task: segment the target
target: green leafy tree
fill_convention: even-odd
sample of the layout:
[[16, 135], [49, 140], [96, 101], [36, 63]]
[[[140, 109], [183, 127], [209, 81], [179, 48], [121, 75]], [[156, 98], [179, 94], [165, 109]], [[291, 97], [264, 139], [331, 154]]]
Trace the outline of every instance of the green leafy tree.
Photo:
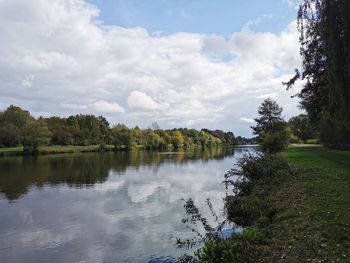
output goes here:
[[38, 146], [47, 144], [56, 145], [100, 145], [101, 150], [106, 149], [106, 144], [114, 144], [116, 149], [134, 149], [138, 148], [149, 149], [171, 149], [216, 146], [224, 143], [235, 144], [235, 138], [232, 132], [224, 132], [220, 130], [213, 131], [206, 129], [200, 131], [193, 129], [180, 129], [164, 130], [160, 129], [158, 124], [154, 123], [151, 128], [143, 130], [136, 126], [130, 129], [123, 124], [118, 124], [111, 129], [107, 120], [102, 116], [86, 115], [80, 114], [63, 118], [59, 117], [41, 118], [37, 120], [31, 116], [29, 112], [12, 105], [5, 111], [0, 113], [0, 146], [9, 146], [24, 145], [29, 152], [37, 151]]
[[75, 143], [74, 138], [74, 134], [78, 133], [77, 132], [75, 127], [71, 126], [68, 125], [67, 120], [68, 119], [57, 117], [52, 117], [45, 120], [51, 133], [52, 133], [51, 144], [56, 145], [74, 145]]
[[184, 143], [184, 139], [180, 131], [177, 130], [173, 132], [171, 138], [172, 136], [171, 142], [172, 140], [172, 145], [176, 148], [182, 148], [182, 147]]
[[315, 128], [313, 124], [311, 122], [308, 116], [300, 114], [300, 115], [293, 117], [288, 121], [288, 125], [290, 128], [292, 133], [305, 143], [307, 139], [315, 138], [316, 136]]
[[259, 118], [254, 119], [256, 123], [256, 126], [252, 126], [251, 128], [253, 129], [254, 134], [260, 136], [263, 132], [265, 133], [269, 132], [270, 133], [281, 130], [285, 125], [284, 121], [281, 116], [281, 114], [283, 110], [283, 108], [281, 107], [274, 101], [270, 98], [268, 98], [263, 101], [261, 105], [258, 109]]
[[23, 146], [25, 147], [25, 151], [37, 153], [38, 151], [38, 147], [44, 145], [48, 145], [50, 142], [52, 134], [49, 130], [46, 123], [42, 120], [34, 120], [29, 122], [28, 122], [24, 129], [24, 135]]
[[145, 131], [145, 137], [146, 143], [145, 144], [146, 149], [160, 149], [162, 144], [163, 146], [164, 144], [165, 143], [161, 141], [163, 141], [159, 134], [156, 133], [152, 130], [149, 129]]
[[286, 148], [289, 142], [289, 135], [285, 121], [283, 120], [281, 116], [283, 108], [279, 106], [276, 102], [269, 98], [264, 100], [258, 110], [259, 117], [255, 119], [256, 125], [252, 127], [254, 134], [258, 136], [259, 143], [260, 143], [264, 151], [271, 153], [274, 153], [282, 150]]
[[33, 117], [32, 117], [28, 111], [23, 110], [19, 107], [12, 105], [6, 109], [6, 110], [3, 114], [2, 120], [5, 131], [0, 132], [2, 135], [2, 141], [6, 143], [3, 144], [9, 146], [7, 145], [15, 146], [21, 143], [24, 147], [29, 147], [32, 149], [29, 151], [37, 152], [38, 146], [45, 145], [49, 143], [51, 138], [51, 133], [48, 128], [46, 123], [43, 119], [37, 120]]
[[350, 147], [350, 34], [350, 1], [344, 0], [303, 0], [300, 5], [298, 16], [298, 27], [300, 34], [300, 53], [302, 57], [302, 71], [296, 70], [296, 75], [289, 81], [284, 83], [288, 89], [292, 87], [298, 79], [302, 79], [304, 82], [302, 89], [297, 95], [301, 100], [301, 107], [305, 109], [312, 121], [319, 124], [322, 141], [327, 145], [339, 148]]
[[23, 140], [22, 138], [23, 138], [21, 133], [19, 129], [14, 125], [10, 123], [11, 124], [7, 124], [3, 123], [4, 124], [0, 124], [0, 146], [10, 147], [14, 147], [21, 144]]
[[113, 144], [114, 144], [116, 149], [123, 148], [129, 149], [133, 149], [136, 144], [133, 139], [131, 132], [129, 128], [122, 124], [119, 124], [112, 128]]
[[12, 105], [6, 109], [6, 110], [3, 115], [3, 121], [8, 124], [11, 124], [18, 128], [23, 135], [24, 130], [28, 123], [34, 120], [34, 119], [30, 114], [28, 111], [23, 110], [19, 107]]

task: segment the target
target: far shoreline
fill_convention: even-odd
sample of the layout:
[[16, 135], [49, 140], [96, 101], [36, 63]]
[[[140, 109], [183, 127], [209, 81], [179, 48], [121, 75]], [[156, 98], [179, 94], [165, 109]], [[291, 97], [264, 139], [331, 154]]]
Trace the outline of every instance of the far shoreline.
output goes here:
[[[116, 152], [145, 150], [150, 151], [162, 151], [159, 149], [151, 150], [140, 147], [135, 149], [128, 149], [125, 147], [119, 147], [116, 149], [114, 145], [106, 145], [102, 148], [101, 145], [76, 146], [69, 145], [54, 145], [50, 146], [44, 146], [38, 147], [38, 153], [30, 152], [23, 152], [23, 146], [13, 147], [6, 147], [0, 148], [0, 157], [27, 156], [39, 156], [43, 155], [66, 154], [85, 153], [100, 152]], [[214, 147], [246, 147], [259, 146], [257, 145], [242, 145], [220, 144], [222, 145], [206, 147], [202, 148], [203, 149], [208, 149]], [[192, 148], [183, 148], [175, 149], [176, 151], [181, 150], [185, 150], [185, 151], [193, 149], [199, 149], [201, 148], [196, 147]], [[175, 152], [173, 148], [171, 150]]]

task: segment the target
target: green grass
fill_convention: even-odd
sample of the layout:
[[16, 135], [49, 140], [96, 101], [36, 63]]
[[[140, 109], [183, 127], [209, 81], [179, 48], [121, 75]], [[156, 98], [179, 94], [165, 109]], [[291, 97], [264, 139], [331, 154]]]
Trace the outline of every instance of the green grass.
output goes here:
[[241, 195], [226, 200], [227, 213], [232, 221], [238, 220], [258, 231], [260, 237], [255, 240], [248, 240], [242, 245], [239, 234], [222, 242], [217, 242], [204, 247], [207, 251], [202, 252], [211, 259], [218, 259], [216, 255], [228, 255], [222, 260], [209, 260], [204, 262], [255, 262], [288, 262], [292, 263], [307, 262], [350, 262], [350, 151], [338, 151], [325, 148], [321, 146], [297, 145], [289, 148], [283, 155], [285, 160], [276, 156], [265, 156], [259, 166], [257, 160], [244, 162], [244, 174], [250, 176], [251, 185], [241, 185]]
[[[66, 146], [62, 146], [56, 145], [58, 146], [40, 146], [38, 150], [39, 150], [39, 154], [46, 154], [67, 153], [89, 152], [99, 151], [98, 150], [100, 146], [99, 145], [79, 146], [74, 146], [70, 145]], [[20, 147], [19, 147], [0, 148], [0, 155], [4, 155], [19, 154], [23, 151], [23, 147], [22, 146]], [[114, 145], [106, 145], [106, 149], [109, 150], [113, 149]]]
[[[54, 152], [77, 152], [92, 151], [96, 151], [98, 150], [100, 146], [98, 145], [79, 146], [74, 146], [70, 145], [66, 146], [61, 146], [57, 145], [59, 146], [43, 146], [39, 147], [39, 152], [42, 153], [49, 152], [47, 153]], [[114, 147], [111, 145], [108, 145], [105, 147], [110, 149]]]
[[[262, 227], [262, 231], [266, 234], [261, 243], [257, 245], [253, 244], [247, 246], [248, 251], [252, 251], [243, 262], [344, 262], [350, 262], [350, 151], [341, 151], [333, 150], [322, 147], [309, 147], [295, 146], [288, 149], [283, 155], [291, 166], [291, 173], [283, 174], [266, 185], [262, 184], [255, 186], [265, 188], [265, 193], [263, 201], [267, 207], [274, 208], [276, 212], [270, 223]], [[267, 187], [271, 190], [266, 191]]]
[[21, 152], [23, 151], [23, 147], [21, 146], [19, 147], [12, 147], [0, 148], [0, 153], [4, 153], [15, 152]]
[[[279, 191], [273, 194], [271, 198], [278, 208], [278, 212], [268, 230], [269, 234], [266, 243], [266, 250], [270, 252], [270, 256], [265, 257], [278, 262], [350, 262], [350, 151], [342, 151], [332, 150], [321, 147], [291, 147], [283, 154], [291, 165], [297, 169], [294, 176], [287, 176]], [[269, 262], [263, 260], [260, 262]]]

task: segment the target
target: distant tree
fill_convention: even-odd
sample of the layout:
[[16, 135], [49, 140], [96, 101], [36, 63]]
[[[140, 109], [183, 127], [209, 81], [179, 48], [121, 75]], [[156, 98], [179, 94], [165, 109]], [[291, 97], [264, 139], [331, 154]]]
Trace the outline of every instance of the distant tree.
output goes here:
[[24, 133], [23, 146], [25, 147], [24, 151], [37, 153], [38, 151], [38, 147], [44, 145], [48, 145], [50, 142], [52, 134], [49, 130], [46, 123], [44, 121], [40, 120], [33, 120], [28, 123], [24, 129]]
[[216, 130], [212, 131], [207, 129], [203, 129], [201, 130], [208, 134], [209, 134], [216, 138], [220, 139], [221, 143], [234, 145], [237, 144], [236, 138], [232, 132], [225, 132], [221, 130]]
[[162, 149], [204, 147], [226, 143], [232, 144], [236, 143], [233, 132], [224, 132], [220, 130], [213, 131], [206, 129], [199, 131], [194, 129], [180, 128], [169, 130], [160, 130], [158, 123], [153, 123], [151, 128], [143, 130], [136, 126], [130, 129], [123, 124], [118, 124], [111, 129], [106, 118], [99, 116], [79, 114], [67, 118], [55, 117], [35, 119], [28, 111], [23, 110], [19, 107], [11, 105], [6, 111], [0, 113], [0, 147], [5, 147], [21, 145], [29, 152], [37, 152], [39, 146], [48, 144], [55, 145], [100, 145], [101, 150], [106, 149], [106, 144], [114, 144], [116, 149], [133, 149], [137, 148], [152, 149]]
[[288, 121], [288, 125], [290, 128], [292, 133], [305, 143], [307, 139], [315, 138], [316, 135], [314, 126], [307, 115], [304, 115], [300, 114], [300, 115], [293, 117]]
[[208, 133], [207, 133], [203, 130], [201, 130], [199, 134], [199, 139], [201, 143], [201, 145], [203, 148], [209, 146], [210, 142], [210, 137]]
[[0, 124], [0, 146], [10, 147], [14, 147], [21, 144], [23, 140], [22, 134], [18, 128], [14, 125], [10, 123], [10, 124], [9, 124], [4, 123]]
[[75, 144], [74, 141], [74, 133], [73, 131], [75, 128], [67, 124], [67, 119], [58, 117], [52, 117], [45, 119], [45, 120], [50, 131], [52, 133], [51, 144], [56, 145], [66, 145]]
[[30, 122], [34, 120], [34, 119], [30, 114], [28, 111], [23, 110], [19, 107], [12, 105], [6, 109], [6, 110], [3, 115], [3, 121], [8, 124], [12, 124], [19, 129], [22, 134], [24, 129], [27, 125]]
[[257, 138], [247, 138], [239, 136], [237, 136], [236, 139], [236, 143], [239, 145], [250, 145], [257, 144]]
[[274, 153], [282, 150], [286, 148], [289, 142], [289, 135], [285, 121], [283, 120], [281, 116], [283, 108], [279, 106], [276, 102], [269, 98], [264, 100], [258, 110], [259, 117], [255, 119], [257, 125], [252, 127], [254, 134], [258, 136], [259, 142], [263, 148], [263, 150], [270, 153]]
[[[72, 133], [74, 140], [74, 144], [82, 145], [97, 144], [107, 144], [112, 142], [112, 136], [109, 124], [105, 117], [101, 116], [97, 117], [93, 115], [84, 115], [80, 114], [73, 116], [69, 116], [66, 121], [66, 123], [69, 129], [65, 128], [59, 131], [60, 134], [65, 133]], [[62, 124], [60, 127], [62, 128]]]
[[112, 137], [110, 131], [110, 125], [106, 118], [102, 116], [97, 117], [98, 125], [100, 136], [100, 144], [101, 142], [106, 143], [110, 143], [112, 139]]
[[37, 147], [41, 145], [45, 145], [49, 143], [51, 138], [51, 133], [48, 128], [46, 122], [42, 119], [37, 120], [33, 117], [32, 117], [28, 111], [23, 110], [19, 107], [12, 105], [6, 109], [2, 116], [2, 131], [0, 131], [0, 135], [2, 143], [6, 146], [15, 146], [21, 144], [26, 147], [31, 147], [31, 151], [37, 152]]
[[260, 135], [264, 132], [269, 132], [271, 133], [279, 130], [285, 126], [285, 123], [281, 116], [281, 114], [283, 110], [283, 108], [281, 107], [274, 101], [270, 98], [268, 98], [263, 101], [261, 105], [258, 109], [259, 118], [254, 119], [257, 125], [251, 127], [253, 130], [254, 134], [259, 136]]
[[69, 116], [67, 119], [67, 124], [70, 126], [79, 127], [79, 124], [77, 116]]
[[176, 148], [182, 148], [184, 141], [184, 139], [180, 131], [177, 130], [173, 132], [171, 138], [172, 136], [171, 141], [172, 139], [172, 145]]
[[111, 131], [113, 139], [113, 143], [116, 149], [123, 148], [129, 149], [133, 149], [136, 144], [136, 143], [132, 135], [131, 131], [128, 127], [123, 124], [118, 124], [114, 127], [113, 127]]
[[144, 145], [145, 141], [145, 137], [142, 130], [137, 126], [135, 128], [131, 129], [131, 133], [133, 137], [136, 144], [140, 146]]
[[160, 149], [166, 143], [162, 142], [165, 140], [161, 138], [159, 134], [155, 133], [153, 130], [146, 130], [144, 136], [145, 134], [145, 145], [146, 149]]

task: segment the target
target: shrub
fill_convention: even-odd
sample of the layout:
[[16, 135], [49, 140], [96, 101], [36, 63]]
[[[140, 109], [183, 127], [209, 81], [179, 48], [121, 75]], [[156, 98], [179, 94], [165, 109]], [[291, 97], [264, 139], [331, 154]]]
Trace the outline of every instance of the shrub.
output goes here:
[[250, 250], [252, 244], [258, 244], [263, 240], [264, 234], [261, 230], [255, 227], [250, 227], [245, 229], [242, 233], [237, 234], [226, 240], [212, 241], [207, 242], [203, 248], [197, 253], [198, 258], [200, 262], [211, 263], [221, 262], [219, 263], [245, 262], [250, 261], [249, 258], [252, 258], [253, 254]]
[[[253, 181], [262, 178], [270, 177], [274, 174], [281, 170], [289, 169], [288, 163], [281, 157], [277, 155], [256, 154], [256, 155], [249, 154], [244, 156], [237, 162], [236, 167], [230, 170], [225, 176], [224, 185], [228, 186], [232, 185], [235, 189], [241, 190], [242, 182], [247, 182], [253, 183]], [[246, 187], [246, 185], [243, 186]]]
[[[270, 193], [276, 190], [283, 179], [283, 176], [288, 174], [291, 170], [287, 162], [280, 155], [262, 154], [250, 155], [242, 156], [235, 168], [231, 169], [225, 176], [224, 184], [226, 185], [226, 189], [233, 186], [233, 194], [229, 195], [225, 198], [225, 207], [227, 219], [222, 222], [218, 222], [218, 216], [213, 212], [213, 208], [208, 200], [208, 204], [211, 211], [218, 226], [216, 227], [209, 225], [208, 221], [199, 211], [190, 198], [185, 205], [186, 212], [189, 217], [182, 220], [183, 223], [189, 223], [194, 226], [198, 223], [205, 232], [204, 234], [198, 231], [197, 227], [192, 227], [192, 232], [196, 234], [193, 238], [183, 240], [177, 239], [176, 247], [181, 248], [192, 248], [196, 246], [204, 246], [195, 251], [195, 257], [187, 255], [181, 258], [180, 262], [198, 262], [197, 259], [201, 262], [209, 262], [213, 263], [218, 262], [255, 262], [255, 256], [260, 245], [265, 235], [259, 227], [266, 227], [272, 220], [277, 211], [276, 205], [270, 197]], [[227, 239], [219, 234], [227, 220], [245, 228], [241, 233], [237, 233]]]
[[307, 142], [305, 143], [310, 144], [319, 144], [319, 140], [317, 139], [309, 139], [305, 141]]
[[233, 194], [226, 197], [225, 204], [228, 220], [244, 227], [255, 224], [260, 225], [265, 225], [271, 221], [276, 211], [275, 207], [270, 204], [266, 199], [272, 189], [277, 186], [283, 175], [289, 172], [290, 168], [287, 162], [282, 157], [274, 155], [259, 154], [257, 155], [247, 155], [239, 160], [235, 168], [229, 171], [225, 176], [225, 182], [226, 188], [233, 187]]
[[262, 146], [262, 150], [271, 154], [279, 152], [284, 150], [287, 149], [290, 139], [290, 134], [288, 130], [284, 129], [273, 133], [266, 132], [268, 133], [262, 133], [261, 138], [260, 145]]
[[226, 200], [226, 207], [228, 220], [233, 222], [238, 225], [244, 227], [252, 225], [255, 220], [265, 215], [267, 208], [265, 202], [261, 199], [256, 197], [252, 198], [248, 198], [239, 196], [238, 197], [234, 196], [229, 196]]
[[298, 137], [293, 134], [291, 134], [290, 139], [290, 143], [300, 143], [301, 141]]

